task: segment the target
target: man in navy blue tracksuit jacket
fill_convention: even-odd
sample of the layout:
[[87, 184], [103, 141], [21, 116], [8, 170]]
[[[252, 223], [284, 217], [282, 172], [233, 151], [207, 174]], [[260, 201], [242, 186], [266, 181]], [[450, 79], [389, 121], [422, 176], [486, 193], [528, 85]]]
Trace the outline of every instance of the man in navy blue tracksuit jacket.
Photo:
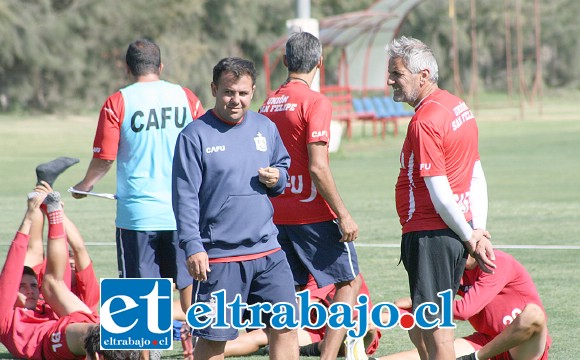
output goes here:
[[[232, 302], [237, 294], [241, 295], [241, 301], [249, 305], [256, 303], [286, 303], [297, 306], [290, 268], [277, 240], [278, 231], [273, 223], [273, 208], [268, 197], [280, 195], [286, 189], [290, 159], [274, 123], [264, 116], [248, 110], [255, 88], [256, 71], [252, 62], [238, 58], [224, 58], [214, 67], [211, 88], [216, 101], [215, 107], [185, 128], [178, 137], [173, 164], [173, 207], [177, 222], [180, 246], [185, 252], [189, 271], [194, 279], [193, 302], [213, 303], [212, 293], [225, 289], [226, 303]], [[198, 339], [193, 357], [203, 359], [223, 355], [226, 341], [237, 338], [238, 329], [232, 326], [216, 328], [210, 326], [193, 330]], [[272, 339], [271, 356], [288, 359], [298, 359], [298, 344], [296, 330], [272, 328], [268, 331]], [[232, 315], [228, 308], [225, 315], [228, 325], [232, 324]], [[263, 314], [264, 324], [269, 327], [270, 314]]]

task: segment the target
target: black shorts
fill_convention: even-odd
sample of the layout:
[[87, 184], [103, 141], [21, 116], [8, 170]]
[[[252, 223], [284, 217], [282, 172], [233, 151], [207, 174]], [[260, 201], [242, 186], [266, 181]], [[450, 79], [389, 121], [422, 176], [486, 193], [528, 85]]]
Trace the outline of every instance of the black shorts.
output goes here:
[[[408, 274], [410, 292], [414, 310], [421, 304], [427, 302], [433, 302], [441, 308], [441, 298], [436, 294], [446, 290], [452, 289], [454, 296], [457, 292], [464, 271], [468, 253], [459, 237], [450, 229], [443, 229], [439, 230], [419, 231], [403, 234], [401, 246], [401, 258]], [[427, 320], [432, 321], [440, 318], [441, 313], [426, 317]]]
[[185, 252], [179, 248], [177, 233], [176, 231], [140, 231], [117, 228], [116, 233], [117, 254], [119, 277], [124, 278], [172, 278], [178, 290], [180, 290], [192, 284], [194, 279], [189, 275], [186, 263]]

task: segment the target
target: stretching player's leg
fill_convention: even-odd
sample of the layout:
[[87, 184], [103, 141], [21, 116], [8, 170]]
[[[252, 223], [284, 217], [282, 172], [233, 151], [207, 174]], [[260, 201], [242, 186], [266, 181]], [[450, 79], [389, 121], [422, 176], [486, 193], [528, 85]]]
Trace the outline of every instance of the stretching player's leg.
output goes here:
[[74, 266], [76, 271], [81, 271], [87, 268], [91, 264], [91, 260], [83, 238], [75, 224], [70, 220], [67, 215], [63, 212], [64, 224], [68, 243], [72, 251], [73, 258], [74, 262]]
[[70, 267], [68, 261], [68, 248], [65, 235], [63, 211], [60, 200], [60, 194], [56, 192], [50, 192], [46, 197], [45, 202], [47, 206], [48, 228], [47, 260], [46, 271], [43, 278], [42, 292], [45, 300], [57, 314], [62, 317], [76, 311], [83, 311], [90, 314], [92, 310], [70, 291], [65, 281], [66, 268]]
[[546, 317], [541, 307], [535, 304], [528, 304], [518, 316], [497, 336], [478, 351], [478, 358], [487, 359], [503, 352], [508, 351], [514, 360], [523, 359], [537, 359], [541, 357], [545, 349], [547, 338], [547, 322]]
[[[60, 194], [56, 192], [49, 192], [45, 200], [47, 206], [48, 228], [47, 260], [46, 269], [43, 279], [42, 293], [46, 302], [60, 318], [75, 312], [84, 312], [91, 315], [91, 310], [76, 296], [71, 291], [64, 280], [68, 263], [68, 251], [63, 221], [63, 212], [60, 200]], [[94, 324], [86, 323], [79, 323], [77, 324], [70, 324], [66, 327], [65, 336], [65, 340], [69, 349], [73, 354], [80, 355], [84, 355], [85, 351], [81, 340]], [[46, 182], [41, 183], [48, 191], [52, 190]]]
[[262, 347], [268, 344], [269, 341], [267, 333], [270, 329], [258, 329], [251, 331], [242, 333], [235, 339], [231, 341], [227, 341], [225, 348], [225, 357], [234, 356], [243, 356], [251, 354], [257, 351]]
[[27, 249], [26, 254], [24, 265], [29, 267], [34, 268], [44, 262], [43, 230], [44, 226], [44, 216], [40, 210], [41, 209], [37, 209], [31, 214], [32, 218], [32, 222], [30, 232], [30, 236]]
[[69, 262], [70, 266], [66, 269], [71, 273], [66, 275], [65, 280], [70, 279], [70, 287], [72, 292], [94, 312], [98, 310], [100, 295], [100, 289], [99, 282], [94, 271], [94, 268], [83, 238], [76, 226], [65, 213], [63, 213], [65, 230], [67, 237], [68, 244], [70, 248], [69, 257]]

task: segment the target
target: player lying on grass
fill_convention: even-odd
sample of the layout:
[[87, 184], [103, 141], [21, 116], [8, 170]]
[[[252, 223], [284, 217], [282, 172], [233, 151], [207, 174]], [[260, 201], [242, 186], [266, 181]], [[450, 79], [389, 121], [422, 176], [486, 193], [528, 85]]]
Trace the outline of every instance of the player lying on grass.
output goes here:
[[[138, 359], [138, 352], [130, 351], [100, 351], [99, 346], [99, 316], [69, 290], [65, 281], [66, 268], [70, 266], [67, 261], [68, 256], [60, 194], [53, 192], [49, 184], [42, 181], [29, 196], [27, 210], [20, 226], [10, 246], [0, 278], [0, 342], [17, 358], [46, 360], [67, 359]], [[24, 265], [32, 223], [44, 201], [47, 207], [48, 235], [46, 271], [43, 277], [42, 290], [39, 289], [36, 275], [32, 269]], [[44, 299], [40, 301], [40, 291]]]
[[[63, 217], [66, 238], [69, 246], [68, 259], [70, 266], [65, 269], [64, 279], [69, 289], [85, 303], [94, 312], [96, 312], [99, 304], [99, 283], [96, 277], [93, 265], [82, 237], [78, 229], [75, 225], [64, 212]], [[33, 216], [28, 244], [24, 265], [30, 267], [37, 274], [38, 286], [41, 289], [42, 280], [46, 267], [46, 259], [44, 251], [43, 241], [44, 217], [43, 213], [46, 213], [46, 205], [42, 204], [39, 211], [34, 212]]]
[[[263, 349], [268, 343], [268, 338], [267, 329], [258, 329], [241, 334], [236, 340], [228, 341], [225, 348], [225, 356], [242, 356], [251, 354], [256, 352], [261, 353], [267, 352], [267, 348]], [[339, 351], [339, 356], [345, 356], [347, 360], [356, 360], [361, 353], [366, 358], [365, 354], [373, 354], [377, 350], [381, 336], [380, 331], [375, 327], [371, 327], [364, 337], [357, 339], [347, 337], [344, 344]], [[298, 337], [301, 356], [315, 356], [320, 357], [321, 353], [320, 348], [320, 343], [324, 338], [326, 329], [324, 327], [317, 329], [304, 328], [298, 330]], [[328, 308], [332, 302], [336, 291], [334, 284], [329, 285], [319, 288], [311, 274], [305, 289], [310, 290], [310, 302], [318, 302]], [[361, 286], [359, 294], [364, 294], [370, 297], [368, 288], [361, 274]], [[311, 322], [315, 323], [315, 318], [311, 318]], [[373, 308], [371, 304], [368, 308]]]

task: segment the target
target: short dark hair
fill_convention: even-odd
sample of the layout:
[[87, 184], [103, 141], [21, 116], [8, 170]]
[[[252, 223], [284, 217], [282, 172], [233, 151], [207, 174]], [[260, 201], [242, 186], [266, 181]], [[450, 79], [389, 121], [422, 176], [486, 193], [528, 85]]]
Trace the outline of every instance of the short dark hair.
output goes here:
[[139, 351], [135, 350], [100, 350], [100, 327], [98, 324], [94, 324], [88, 331], [83, 339], [83, 345], [86, 353], [92, 355], [98, 353], [103, 359], [108, 360], [139, 360]]
[[161, 58], [160, 50], [159, 46], [152, 41], [147, 39], [140, 39], [131, 43], [127, 49], [126, 58], [126, 62], [133, 76], [140, 76], [150, 74], [160, 74]]
[[232, 73], [236, 80], [246, 75], [251, 77], [252, 81], [252, 85], [255, 85], [257, 76], [257, 72], [253, 62], [249, 60], [244, 59], [237, 57], [229, 57], [221, 59], [214, 67], [213, 70], [213, 83], [217, 86], [220, 78], [223, 73]]
[[34, 277], [37, 277], [37, 275], [34, 270], [30, 267], [28, 266], [24, 266], [23, 269], [23, 275], [30, 275]]

